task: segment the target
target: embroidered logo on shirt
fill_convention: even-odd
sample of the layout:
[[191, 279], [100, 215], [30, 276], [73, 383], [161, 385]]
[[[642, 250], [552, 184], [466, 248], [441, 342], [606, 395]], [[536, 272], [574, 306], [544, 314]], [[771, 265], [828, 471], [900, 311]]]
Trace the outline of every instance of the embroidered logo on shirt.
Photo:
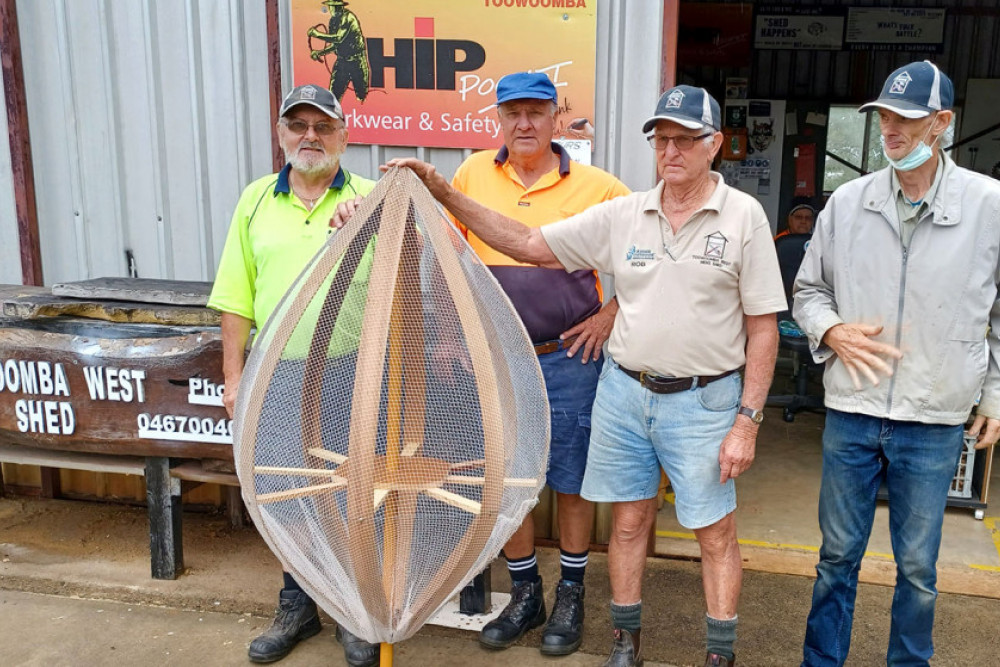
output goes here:
[[630, 265], [634, 267], [641, 267], [645, 266], [647, 261], [651, 261], [657, 258], [651, 249], [638, 249], [633, 243], [626, 252], [626, 261], [630, 262]]
[[704, 254], [700, 255], [692, 255], [693, 259], [704, 265], [709, 265], [719, 268], [731, 266], [731, 262], [725, 260], [724, 257], [728, 243], [728, 239], [721, 232], [717, 231], [710, 234], [706, 235], [706, 242]]
[[705, 257], [719, 259], [723, 258], [728, 241], [726, 237], [717, 231], [706, 236], [706, 244], [704, 253]]

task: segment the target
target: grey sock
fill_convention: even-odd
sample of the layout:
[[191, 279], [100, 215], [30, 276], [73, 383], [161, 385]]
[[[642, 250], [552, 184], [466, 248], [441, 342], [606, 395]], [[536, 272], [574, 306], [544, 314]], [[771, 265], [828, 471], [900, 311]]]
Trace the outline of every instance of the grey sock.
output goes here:
[[736, 632], [738, 619], [735, 615], [732, 619], [720, 620], [711, 617], [706, 614], [707, 634], [707, 652], [716, 654], [724, 657], [731, 661], [734, 657], [733, 645], [736, 639]]
[[618, 605], [613, 602], [610, 604], [613, 627], [623, 629], [633, 633], [641, 628], [641, 601], [634, 604], [628, 605]]

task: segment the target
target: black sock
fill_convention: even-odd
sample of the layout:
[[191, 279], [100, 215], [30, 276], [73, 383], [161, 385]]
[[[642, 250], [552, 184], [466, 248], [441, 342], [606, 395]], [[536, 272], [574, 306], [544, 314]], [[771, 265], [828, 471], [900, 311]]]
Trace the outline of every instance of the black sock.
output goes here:
[[518, 559], [513, 559], [507, 558], [507, 565], [509, 574], [513, 585], [521, 583], [530, 583], [539, 580], [539, 575], [536, 556], [533, 550], [530, 556]]
[[283, 572], [284, 586], [284, 590], [298, 591], [302, 591], [301, 587], [291, 574], [287, 572]]
[[560, 549], [561, 580], [582, 584], [584, 581], [584, 577], [588, 560], [589, 549], [579, 553], [573, 553]]
[[628, 605], [618, 605], [611, 601], [611, 615], [614, 628], [626, 630], [633, 633], [641, 628], [641, 601], [634, 604]]

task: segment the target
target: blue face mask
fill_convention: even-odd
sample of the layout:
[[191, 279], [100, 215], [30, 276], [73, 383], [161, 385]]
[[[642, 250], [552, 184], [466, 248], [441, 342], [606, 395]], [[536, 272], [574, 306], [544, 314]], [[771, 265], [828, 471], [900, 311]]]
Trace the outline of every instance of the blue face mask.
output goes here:
[[897, 160], [892, 159], [886, 151], [884, 136], [880, 136], [883, 154], [892, 167], [899, 171], [905, 172], [913, 170], [919, 167], [929, 160], [933, 155], [931, 147], [924, 141], [929, 133], [933, 123], [926, 131], [924, 136], [915, 148], [905, 156]]

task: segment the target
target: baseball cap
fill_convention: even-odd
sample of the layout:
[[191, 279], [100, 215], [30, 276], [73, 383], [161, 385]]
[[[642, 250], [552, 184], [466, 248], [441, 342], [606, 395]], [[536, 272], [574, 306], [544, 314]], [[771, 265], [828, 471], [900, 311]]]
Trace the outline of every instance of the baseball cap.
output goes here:
[[660, 98], [653, 115], [643, 124], [642, 133], [649, 133], [660, 119], [675, 122], [688, 129], [710, 128], [718, 131], [721, 127], [721, 111], [718, 103], [705, 89], [686, 85], [679, 85], [666, 91]]
[[308, 84], [293, 88], [284, 99], [281, 106], [279, 115], [284, 116], [290, 109], [301, 104], [309, 105], [321, 111], [332, 118], [344, 120], [344, 114], [341, 106], [334, 95], [328, 90], [318, 86]]
[[859, 112], [869, 111], [876, 107], [885, 108], [907, 118], [923, 118], [936, 111], [947, 110], [952, 107], [954, 99], [954, 90], [952, 81], [931, 62], [926, 60], [903, 66], [891, 73], [885, 82], [879, 98], [860, 107]]
[[497, 99], [497, 105], [513, 100], [526, 99], [548, 100], [558, 104], [558, 98], [555, 86], [546, 74], [534, 72], [520, 72], [506, 75], [501, 78], [496, 85]]

